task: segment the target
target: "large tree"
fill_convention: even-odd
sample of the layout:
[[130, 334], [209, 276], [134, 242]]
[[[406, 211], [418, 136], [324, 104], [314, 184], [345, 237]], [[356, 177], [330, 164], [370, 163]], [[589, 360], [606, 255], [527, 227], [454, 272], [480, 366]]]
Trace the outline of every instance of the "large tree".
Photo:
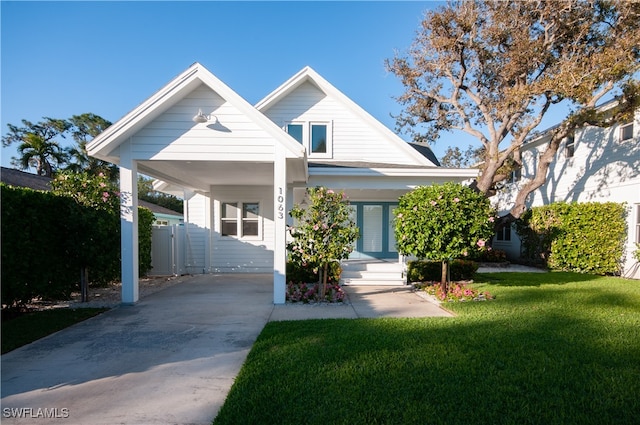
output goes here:
[[[413, 44], [406, 54], [399, 53], [387, 63], [388, 69], [402, 80], [405, 90], [398, 100], [404, 107], [397, 119], [398, 129], [410, 132], [418, 140], [435, 141], [442, 131], [460, 130], [478, 138], [483, 150], [481, 173], [475, 184], [480, 192], [490, 196], [493, 186], [508, 177], [509, 163], [521, 166], [520, 149], [552, 107], [563, 102], [570, 105], [570, 113], [562, 123], [550, 131], [546, 149], [541, 150], [535, 176], [523, 185], [508, 215], [502, 217], [501, 224], [517, 219], [526, 209], [526, 197], [546, 182], [547, 173], [562, 140], [584, 125], [610, 125], [620, 120], [628, 120], [640, 101], [640, 85], [635, 77], [640, 69], [640, 3], [622, 0], [560, 0], [556, 1], [455, 1], [426, 13]], [[614, 96], [618, 98], [617, 106], [604, 113], [596, 106]]]
[[86, 149], [87, 144], [95, 137], [101, 133], [112, 124], [111, 122], [93, 113], [86, 113], [79, 115], [74, 115], [68, 120], [70, 124], [70, 131], [76, 145], [66, 149], [69, 156], [69, 161], [65, 169], [74, 172], [87, 172], [94, 175], [102, 173], [108, 176], [112, 182], [117, 180], [118, 174], [118, 170], [115, 165], [89, 156]]
[[8, 123], [9, 131], [2, 139], [3, 146], [8, 146], [14, 143], [19, 143], [17, 150], [20, 156], [12, 158], [12, 163], [22, 169], [35, 168], [38, 175], [50, 177], [59, 166], [65, 163], [67, 156], [57, 139], [64, 138], [71, 124], [65, 120], [44, 117], [44, 120], [37, 123], [33, 123], [27, 120], [22, 120], [22, 128]]

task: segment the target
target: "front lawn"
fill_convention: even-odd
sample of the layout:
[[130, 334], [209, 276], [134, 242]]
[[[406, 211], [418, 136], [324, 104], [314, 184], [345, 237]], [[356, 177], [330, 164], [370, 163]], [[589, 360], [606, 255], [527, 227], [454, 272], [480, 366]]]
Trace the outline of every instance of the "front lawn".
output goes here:
[[636, 424], [640, 414], [640, 281], [564, 273], [497, 273], [480, 275], [475, 287], [496, 295], [495, 301], [446, 304], [458, 316], [454, 318], [403, 319], [317, 320], [268, 323], [255, 344], [214, 424], [496, 424]]

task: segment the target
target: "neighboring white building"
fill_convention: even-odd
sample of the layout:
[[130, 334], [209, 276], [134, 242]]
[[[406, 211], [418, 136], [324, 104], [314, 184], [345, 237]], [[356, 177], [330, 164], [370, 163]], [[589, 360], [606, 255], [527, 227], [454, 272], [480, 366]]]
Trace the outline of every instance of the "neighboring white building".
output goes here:
[[154, 188], [179, 195], [185, 199], [185, 229], [189, 242], [186, 258], [187, 272], [224, 273], [231, 272], [274, 273], [274, 303], [285, 302], [286, 226], [291, 222], [288, 212], [294, 203], [302, 203], [306, 187], [322, 186], [345, 191], [352, 203], [361, 234], [352, 258], [398, 258], [393, 233], [393, 208], [401, 195], [417, 186], [474, 178], [478, 170], [440, 168], [429, 148], [405, 142], [307, 66], [253, 107], [202, 66], [196, 63], [92, 141], [88, 147], [89, 155], [121, 165], [122, 212], [123, 303], [135, 303], [138, 298], [138, 284], [135, 204], [138, 172], [159, 179]]
[[[623, 275], [627, 277], [640, 278], [640, 266], [633, 256], [640, 238], [640, 110], [636, 110], [634, 119], [606, 128], [588, 126], [575, 133], [573, 137], [564, 140], [550, 168], [546, 184], [530, 195], [527, 207], [544, 205], [554, 202], [613, 202], [626, 203], [628, 213], [627, 217], [628, 227]], [[503, 213], [508, 211], [519, 188], [527, 179], [535, 173], [539, 156], [546, 148], [549, 135], [544, 132], [525, 144], [521, 150], [523, 166], [518, 180], [510, 184], [496, 196], [498, 205]], [[520, 241], [515, 231], [507, 229], [494, 239], [494, 248], [506, 250], [510, 257], [517, 258], [520, 254]], [[602, 108], [610, 107], [613, 103], [609, 103]]]

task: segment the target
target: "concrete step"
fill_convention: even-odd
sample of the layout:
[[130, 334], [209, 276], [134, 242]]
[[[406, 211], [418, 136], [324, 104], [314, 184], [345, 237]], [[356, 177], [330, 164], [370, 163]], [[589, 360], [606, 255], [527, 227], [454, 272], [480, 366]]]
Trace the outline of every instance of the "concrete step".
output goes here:
[[341, 278], [340, 282], [342, 285], [351, 286], [367, 285], [374, 286], [404, 286], [405, 282], [403, 278], [389, 279], [381, 279], [377, 278], [373, 279], [357, 278]]

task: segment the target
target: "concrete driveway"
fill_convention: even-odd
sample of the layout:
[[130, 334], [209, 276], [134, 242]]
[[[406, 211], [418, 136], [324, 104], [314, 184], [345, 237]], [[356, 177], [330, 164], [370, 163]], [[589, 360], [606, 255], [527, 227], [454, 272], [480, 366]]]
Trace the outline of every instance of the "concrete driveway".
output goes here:
[[433, 304], [413, 294], [405, 287], [347, 287], [351, 302], [344, 305], [305, 306], [301, 305], [273, 306], [272, 301], [272, 277], [268, 275], [246, 275], [200, 275], [144, 298], [136, 306], [122, 306], [2, 356], [2, 424], [210, 424], [222, 404], [255, 339], [269, 320], [296, 320], [310, 318], [404, 317], [416, 317], [448, 314]]

